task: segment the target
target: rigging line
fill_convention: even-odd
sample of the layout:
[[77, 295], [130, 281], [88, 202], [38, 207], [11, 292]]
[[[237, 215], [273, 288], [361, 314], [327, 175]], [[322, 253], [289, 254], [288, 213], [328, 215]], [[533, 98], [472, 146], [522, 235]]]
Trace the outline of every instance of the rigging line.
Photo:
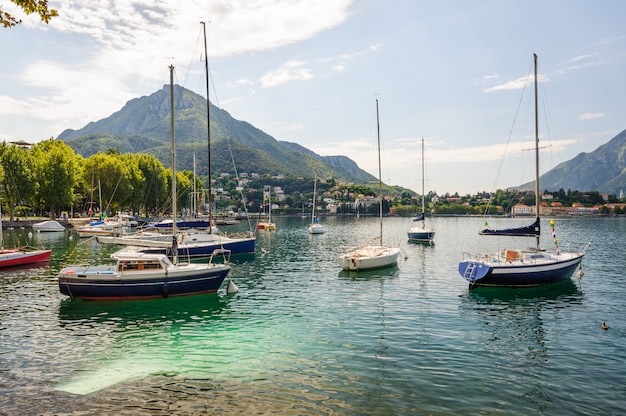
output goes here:
[[489, 202], [486, 207], [483, 215], [487, 215], [495, 192], [500, 175], [504, 162], [504, 158], [508, 150], [509, 145], [512, 137], [514, 128], [516, 123], [524, 96], [526, 92], [533, 69], [533, 63], [531, 62], [521, 94], [518, 103], [514, 116], [513, 121], [501, 159], [498, 168], [497, 172], [492, 189], [491, 196]]
[[[544, 85], [542, 82], [540, 85], [541, 93], [540, 97], [541, 99], [546, 126], [545, 130], [547, 132], [545, 136], [547, 139], [549, 144], [544, 147], [550, 147], [552, 150], [552, 142], [557, 140], [556, 134], [548, 100], [548, 96]], [[558, 146], [554, 146], [557, 154], [557, 162], [561, 162], [562, 160], [560, 151], [560, 147]]]
[[[233, 167], [238, 186], [241, 188], [240, 183], [240, 179], [239, 175], [235, 161], [233, 152], [229, 137], [227, 134], [225, 137]], [[215, 98], [215, 106], [219, 109], [221, 109], [217, 92], [211, 70], [207, 59], [207, 64], [210, 83], [213, 89]], [[252, 230], [252, 224], [249, 216], [247, 215], [248, 213], [247, 207], [244, 201], [245, 200], [242, 188], [239, 190], [242, 203], [243, 201], [244, 213], [245, 211], [249, 230]], [[209, 103], [210, 106], [210, 100]]]

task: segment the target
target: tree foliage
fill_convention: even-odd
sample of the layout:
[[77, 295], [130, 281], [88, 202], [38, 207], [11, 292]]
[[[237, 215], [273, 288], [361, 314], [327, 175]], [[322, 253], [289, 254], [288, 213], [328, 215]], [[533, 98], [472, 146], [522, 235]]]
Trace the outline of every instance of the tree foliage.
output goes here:
[[[24, 12], [27, 15], [34, 13], [39, 15], [42, 21], [48, 24], [52, 17], [58, 16], [58, 10], [49, 8], [47, 0], [9, 0], [13, 3], [20, 7]], [[4, 28], [10, 28], [22, 23], [20, 19], [3, 10], [0, 5], [0, 21]]]
[[38, 183], [36, 195], [37, 205], [42, 206], [49, 207], [51, 217], [57, 211], [58, 207], [65, 206], [65, 207], [73, 205], [75, 198], [74, 190], [78, 181], [79, 165], [78, 160], [72, 149], [63, 142], [51, 139], [49, 140], [40, 142], [33, 147], [32, 152], [34, 157]]
[[12, 220], [14, 216], [14, 207], [25, 204], [23, 202], [32, 199], [35, 193], [35, 189], [36, 183], [34, 169], [34, 158], [29, 150], [19, 146], [8, 145], [3, 141], [0, 145], [0, 163], [3, 173], [2, 177], [3, 201], [8, 207], [10, 218]]

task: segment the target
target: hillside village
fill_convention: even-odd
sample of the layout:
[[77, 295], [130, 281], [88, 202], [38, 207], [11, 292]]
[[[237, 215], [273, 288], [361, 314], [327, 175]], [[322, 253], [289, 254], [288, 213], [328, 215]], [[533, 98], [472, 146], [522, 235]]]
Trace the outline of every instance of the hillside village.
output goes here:
[[[233, 182], [229, 173], [222, 173], [213, 183], [214, 194], [218, 209], [226, 207], [233, 209], [238, 206], [237, 198], [243, 193], [248, 213], [263, 212], [266, 202], [270, 199], [272, 212], [277, 215], [297, 214], [304, 211], [303, 207], [310, 209], [312, 202], [312, 183], [307, 179], [301, 177], [297, 178], [303, 185], [294, 190], [293, 180], [284, 175], [275, 175], [270, 177], [256, 173], [242, 173], [235, 189], [239, 196], [233, 195], [233, 189], [227, 185]], [[492, 195], [488, 193], [461, 196], [447, 194], [441, 195], [431, 192], [425, 195], [427, 214], [436, 215], [481, 215], [488, 211], [490, 215], [535, 216], [534, 190], [519, 191], [507, 190], [508, 202], [517, 198], [520, 202], [503, 205], [494, 205]], [[377, 215], [380, 198], [375, 185], [365, 189], [352, 183], [338, 182], [320, 179], [316, 210], [322, 215]], [[568, 201], [567, 195], [545, 192], [541, 194], [541, 215], [578, 215], [623, 214], [626, 210], [623, 191], [617, 196], [605, 193], [573, 191], [568, 193], [573, 194], [573, 202]], [[399, 196], [384, 192], [383, 209], [386, 215], [412, 216], [421, 208], [421, 196], [403, 194]], [[277, 183], [273, 185], [260, 184], [271, 181]]]

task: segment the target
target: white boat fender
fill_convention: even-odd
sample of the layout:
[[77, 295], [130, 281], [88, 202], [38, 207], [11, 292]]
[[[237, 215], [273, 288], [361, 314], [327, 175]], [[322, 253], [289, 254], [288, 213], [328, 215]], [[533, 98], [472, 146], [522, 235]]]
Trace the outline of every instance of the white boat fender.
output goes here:
[[584, 272], [583, 272], [582, 268], [579, 268], [576, 274], [579, 279], [580, 279], [584, 276]]
[[230, 294], [238, 292], [239, 289], [238, 288], [234, 282], [230, 279], [227, 287], [227, 293]]

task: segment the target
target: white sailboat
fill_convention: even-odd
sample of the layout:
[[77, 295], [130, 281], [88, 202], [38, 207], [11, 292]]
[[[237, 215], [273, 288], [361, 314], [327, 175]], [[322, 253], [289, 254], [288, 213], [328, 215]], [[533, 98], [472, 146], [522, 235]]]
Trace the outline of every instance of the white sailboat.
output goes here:
[[[540, 206], [538, 108], [537, 87], [537, 57], [534, 53], [534, 78], [535, 132], [535, 202], [536, 218], [534, 223], [524, 227], [503, 229], [496, 230], [487, 228], [480, 231], [480, 235], [534, 237], [536, 241], [535, 247], [523, 249], [503, 249], [498, 251], [493, 255], [484, 254], [472, 255], [467, 254], [468, 259], [459, 263], [458, 270], [461, 276], [473, 286], [524, 287], [544, 285], [568, 279], [580, 265], [583, 257], [590, 244], [583, 245], [578, 251], [570, 252], [560, 251], [553, 228], [553, 233], [555, 244], [555, 250], [550, 252], [540, 247]], [[554, 228], [554, 222], [550, 220], [550, 225]]]
[[378, 100], [376, 100], [377, 129], [378, 149], [379, 187], [379, 207], [380, 231], [378, 239], [379, 245], [369, 245], [349, 251], [341, 255], [338, 259], [339, 264], [344, 271], [361, 271], [382, 268], [396, 265], [400, 251], [399, 247], [389, 247], [383, 245], [383, 208], [382, 181], [380, 151], [380, 129], [378, 105]]
[[413, 220], [416, 224], [407, 231], [409, 241], [424, 242], [432, 243], [435, 234], [435, 230], [426, 226], [425, 217], [425, 187], [424, 180], [425, 182], [424, 170], [424, 140], [422, 137], [422, 195], [421, 199], [422, 205], [422, 211], [420, 216]]
[[317, 177], [315, 173], [314, 185], [313, 198], [312, 217], [311, 224], [308, 229], [309, 234], [323, 234], [326, 230], [324, 224], [319, 223], [319, 219], [315, 216], [316, 197], [316, 193]]

